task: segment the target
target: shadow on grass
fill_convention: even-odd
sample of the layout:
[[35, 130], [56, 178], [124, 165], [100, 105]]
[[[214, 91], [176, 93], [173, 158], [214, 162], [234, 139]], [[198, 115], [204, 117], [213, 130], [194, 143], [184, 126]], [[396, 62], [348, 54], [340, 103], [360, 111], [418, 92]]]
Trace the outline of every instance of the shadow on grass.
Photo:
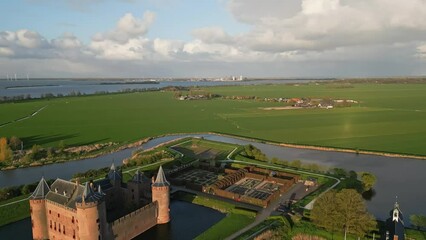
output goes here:
[[90, 141], [73, 143], [74, 144], [67, 144], [66, 140], [74, 138], [79, 136], [79, 134], [56, 134], [54, 135], [35, 135], [22, 138], [22, 140], [24, 144], [24, 149], [30, 149], [33, 145], [37, 144], [38, 145], [49, 145], [54, 147], [58, 146], [60, 141], [64, 141], [64, 143], [68, 146], [78, 146], [89, 145], [103, 142], [107, 142], [110, 138], [103, 138]]
[[[24, 144], [24, 148], [27, 149], [31, 148], [35, 144], [39, 145], [43, 145], [47, 144], [52, 145], [57, 145], [60, 141], [70, 139], [79, 136], [79, 134], [57, 134], [53, 135], [34, 135], [22, 138], [22, 140]], [[54, 143], [56, 144], [51, 144]]]

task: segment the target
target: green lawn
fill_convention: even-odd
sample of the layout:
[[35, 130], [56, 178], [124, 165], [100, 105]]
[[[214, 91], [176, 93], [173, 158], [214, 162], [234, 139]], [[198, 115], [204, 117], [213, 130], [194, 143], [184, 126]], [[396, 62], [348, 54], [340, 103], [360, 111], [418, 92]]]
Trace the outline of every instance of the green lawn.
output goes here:
[[210, 87], [207, 91], [224, 95], [272, 97], [306, 97], [354, 99], [361, 102], [349, 108], [284, 110], [263, 110], [259, 107], [281, 106], [281, 103], [260, 102], [252, 100], [227, 100], [223, 99], [207, 100], [181, 101], [174, 99], [173, 92], [154, 92], [92, 96], [0, 104], [0, 123], [9, 121], [28, 114], [48, 104], [48, 106], [35, 117], [3, 127], [0, 132], [4, 136], [15, 135], [23, 139], [27, 149], [34, 144], [41, 144], [47, 146], [56, 146], [60, 140], [64, 140], [66, 144], [73, 145], [112, 141], [121, 143], [137, 140], [145, 137], [171, 133], [212, 131], [280, 142], [315, 145], [421, 155], [426, 155], [426, 149], [423, 144], [426, 140], [426, 84], [353, 84], [351, 88], [340, 88], [333, 84], [311, 84], [298, 86], [290, 85], [233, 86], [221, 87]]
[[[30, 201], [27, 200], [17, 203], [2, 207], [0, 207], [0, 226], [2, 226], [16, 221], [21, 220], [30, 216], [29, 206], [29, 202]], [[28, 198], [29, 197], [28, 193], [27, 195], [25, 195], [14, 198], [4, 201], [0, 202], [0, 205]]]

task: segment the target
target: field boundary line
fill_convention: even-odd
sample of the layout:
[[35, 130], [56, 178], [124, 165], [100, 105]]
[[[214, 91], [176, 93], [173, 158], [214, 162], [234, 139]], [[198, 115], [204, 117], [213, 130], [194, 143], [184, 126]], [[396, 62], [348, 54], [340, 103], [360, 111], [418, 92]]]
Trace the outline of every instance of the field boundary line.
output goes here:
[[8, 122], [0, 124], [0, 128], [7, 126], [13, 123], [22, 121], [26, 120], [35, 116], [49, 105], [46, 105], [41, 108], [30, 114], [26, 116], [18, 118]]

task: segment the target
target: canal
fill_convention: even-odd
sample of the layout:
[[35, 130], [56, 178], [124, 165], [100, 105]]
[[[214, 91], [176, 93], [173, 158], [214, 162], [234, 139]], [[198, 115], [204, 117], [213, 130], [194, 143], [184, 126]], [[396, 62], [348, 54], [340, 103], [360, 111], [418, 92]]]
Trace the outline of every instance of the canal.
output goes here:
[[[343, 168], [347, 170], [353, 170], [359, 172], [365, 171], [373, 173], [377, 178], [377, 182], [374, 188], [375, 194], [373, 198], [367, 202], [368, 210], [378, 218], [383, 220], [388, 217], [389, 210], [393, 207], [396, 197], [406, 218], [412, 214], [419, 214], [426, 215], [426, 208], [424, 205], [424, 199], [426, 199], [426, 174], [424, 174], [426, 167], [426, 161], [407, 158], [398, 158], [383, 156], [360, 154], [325, 151], [291, 148], [270, 144], [255, 142], [249, 140], [211, 134], [188, 134], [184, 135], [177, 135], [155, 138], [146, 143], [141, 146], [142, 149], [147, 149], [168, 141], [175, 139], [189, 136], [202, 137], [209, 140], [219, 141], [237, 144], [252, 144], [259, 148], [270, 158], [275, 157], [286, 160], [300, 160], [307, 163], [316, 163], [323, 166]], [[47, 179], [60, 177], [58, 178], [70, 179], [74, 173], [81, 172], [91, 169], [95, 169], [108, 166], [114, 161], [116, 165], [120, 165], [122, 159], [129, 157], [136, 148], [132, 148], [95, 158], [36, 167], [11, 170], [7, 171], [0, 171], [0, 187], [36, 182], [44, 175]]]

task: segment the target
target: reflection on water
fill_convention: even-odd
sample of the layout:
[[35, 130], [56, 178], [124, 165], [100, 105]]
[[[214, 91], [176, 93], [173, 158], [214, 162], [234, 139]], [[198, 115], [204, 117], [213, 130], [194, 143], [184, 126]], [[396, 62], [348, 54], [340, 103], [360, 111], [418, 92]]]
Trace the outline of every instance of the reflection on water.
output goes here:
[[[144, 144], [141, 148], [146, 149], [171, 140], [188, 136], [194, 136], [203, 137], [209, 140], [219, 141], [244, 145], [249, 143], [254, 145], [261, 150], [270, 158], [276, 157], [280, 159], [289, 160], [293, 160], [297, 159], [309, 163], [315, 163], [325, 166], [343, 168], [347, 170], [353, 170], [357, 172], [371, 172], [376, 176], [377, 180], [374, 197], [367, 204], [369, 211], [377, 217], [383, 220], [388, 217], [387, 213], [393, 206], [396, 196], [398, 196], [398, 201], [406, 216], [413, 214], [426, 215], [426, 209], [421, 199], [426, 199], [426, 190], [422, 186], [426, 186], [426, 175], [423, 173], [426, 168], [426, 161], [406, 158], [395, 158], [383, 156], [370, 155], [336, 152], [301, 149], [284, 147], [228, 137], [209, 134], [192, 134], [190, 135], [178, 135], [156, 138]], [[110, 165], [114, 158], [117, 165], [122, 163], [119, 160], [129, 157], [134, 149], [128, 149], [126, 150], [92, 159], [50, 165], [39, 167], [12, 170], [0, 172], [0, 187], [5, 186], [10, 186], [38, 181], [43, 174], [47, 178], [54, 178], [58, 177], [69, 179], [75, 173], [85, 171], [89, 169], [105, 167]]]
[[[169, 224], [157, 225], [146, 232], [133, 239], [177, 239], [181, 240], [192, 239], [194, 238], [206, 230], [225, 217], [225, 214], [219, 212], [210, 208], [205, 207], [181, 201], [172, 201], [170, 207], [172, 220]], [[31, 226], [30, 218], [29, 218], [1, 227], [0, 228], [0, 239], [20, 239], [18, 240], [32, 239]]]

